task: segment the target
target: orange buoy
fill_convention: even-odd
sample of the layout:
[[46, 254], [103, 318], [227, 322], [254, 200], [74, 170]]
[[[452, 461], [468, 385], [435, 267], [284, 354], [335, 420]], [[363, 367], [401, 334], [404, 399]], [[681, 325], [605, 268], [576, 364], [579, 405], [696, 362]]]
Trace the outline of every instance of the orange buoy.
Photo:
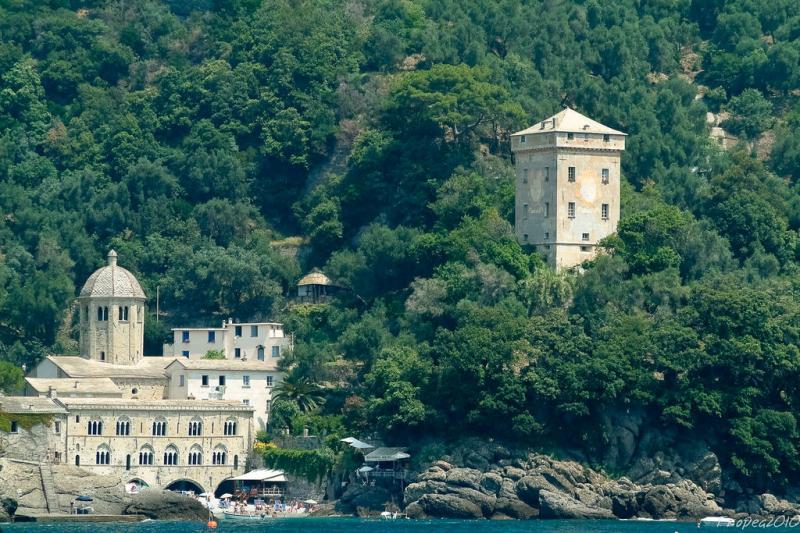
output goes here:
[[216, 529], [217, 525], [217, 523], [216, 521], [212, 519], [213, 520], [209, 520], [207, 524], [208, 528], [212, 529]]

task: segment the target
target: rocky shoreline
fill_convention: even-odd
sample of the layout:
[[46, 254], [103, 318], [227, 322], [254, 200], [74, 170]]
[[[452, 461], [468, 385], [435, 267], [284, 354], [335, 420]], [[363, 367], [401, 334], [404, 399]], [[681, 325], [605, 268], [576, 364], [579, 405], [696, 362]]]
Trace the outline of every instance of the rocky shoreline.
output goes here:
[[800, 506], [770, 494], [764, 494], [738, 500], [735, 506], [725, 506], [725, 501], [689, 479], [664, 483], [635, 483], [626, 477], [614, 479], [574, 461], [559, 461], [543, 455], [531, 454], [527, 457], [502, 460], [481, 469], [455, 465], [443, 460], [435, 461], [404, 490], [405, 513], [412, 518], [515, 519], [628, 519], [632, 518], [694, 520], [709, 516], [750, 517], [800, 516]]
[[[208, 512], [198, 501], [172, 492], [154, 489], [146, 489], [135, 495], [127, 495], [123, 489], [124, 481], [121, 477], [95, 475], [77, 467], [55, 464], [52, 468], [57, 501], [61, 512], [69, 512], [70, 502], [80, 495], [92, 496], [93, 500], [90, 504], [98, 514], [111, 515], [141, 515], [152, 519], [175, 520], [207, 520]], [[43, 514], [48, 512], [38, 464], [31, 462], [0, 458], [0, 522], [9, 522], [15, 514]]]

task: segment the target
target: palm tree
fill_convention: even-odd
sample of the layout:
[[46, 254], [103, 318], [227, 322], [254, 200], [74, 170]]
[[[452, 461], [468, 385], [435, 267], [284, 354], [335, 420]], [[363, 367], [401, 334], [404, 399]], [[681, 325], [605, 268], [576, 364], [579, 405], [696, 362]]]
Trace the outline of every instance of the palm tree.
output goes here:
[[274, 387], [272, 397], [273, 401], [280, 400], [289, 401], [295, 403], [301, 412], [307, 412], [314, 409], [323, 403], [324, 397], [321, 387], [307, 378], [294, 375], [289, 375]]

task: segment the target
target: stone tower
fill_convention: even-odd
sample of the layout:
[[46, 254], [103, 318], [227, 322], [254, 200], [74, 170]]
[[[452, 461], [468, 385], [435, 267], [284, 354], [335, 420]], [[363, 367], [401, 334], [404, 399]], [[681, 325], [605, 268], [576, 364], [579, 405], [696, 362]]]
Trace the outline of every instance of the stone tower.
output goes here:
[[620, 165], [621, 153], [625, 148], [626, 134], [603, 125], [569, 108], [565, 108], [561, 112], [511, 136], [516, 172], [515, 230], [519, 243], [531, 245], [546, 256], [549, 264], [557, 268], [565, 268], [577, 265], [595, 256], [597, 242], [616, 231], [620, 210]]
[[132, 273], [117, 265], [117, 254], [112, 249], [108, 255], [108, 264], [94, 272], [87, 280], [78, 297], [78, 302], [80, 309], [80, 349], [82, 357], [99, 361], [123, 365], [136, 365], [143, 357], [143, 335], [146, 297], [138, 281]]

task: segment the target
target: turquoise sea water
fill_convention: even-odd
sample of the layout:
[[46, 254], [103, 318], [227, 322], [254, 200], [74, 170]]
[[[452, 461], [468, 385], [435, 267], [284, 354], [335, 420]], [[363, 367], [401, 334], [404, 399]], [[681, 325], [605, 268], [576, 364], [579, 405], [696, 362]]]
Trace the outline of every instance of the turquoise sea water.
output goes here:
[[[388, 521], [341, 518], [331, 519], [270, 519], [264, 522], [220, 521], [216, 532], [293, 532], [320, 531], [326, 533], [444, 533], [466, 531], [477, 533], [645, 533], [684, 533], [710, 530], [706, 528], [698, 529], [696, 524], [687, 522], [596, 521], [539, 521], [473, 521], [439, 520], [418, 521], [404, 520]], [[212, 531], [201, 523], [153, 521], [135, 524], [38, 524], [32, 523], [2, 524], [3, 533], [62, 533], [206, 533]], [[767, 528], [768, 531], [800, 531], [800, 526], [794, 528]], [[721, 531], [737, 531], [739, 528], [726, 528]]]

